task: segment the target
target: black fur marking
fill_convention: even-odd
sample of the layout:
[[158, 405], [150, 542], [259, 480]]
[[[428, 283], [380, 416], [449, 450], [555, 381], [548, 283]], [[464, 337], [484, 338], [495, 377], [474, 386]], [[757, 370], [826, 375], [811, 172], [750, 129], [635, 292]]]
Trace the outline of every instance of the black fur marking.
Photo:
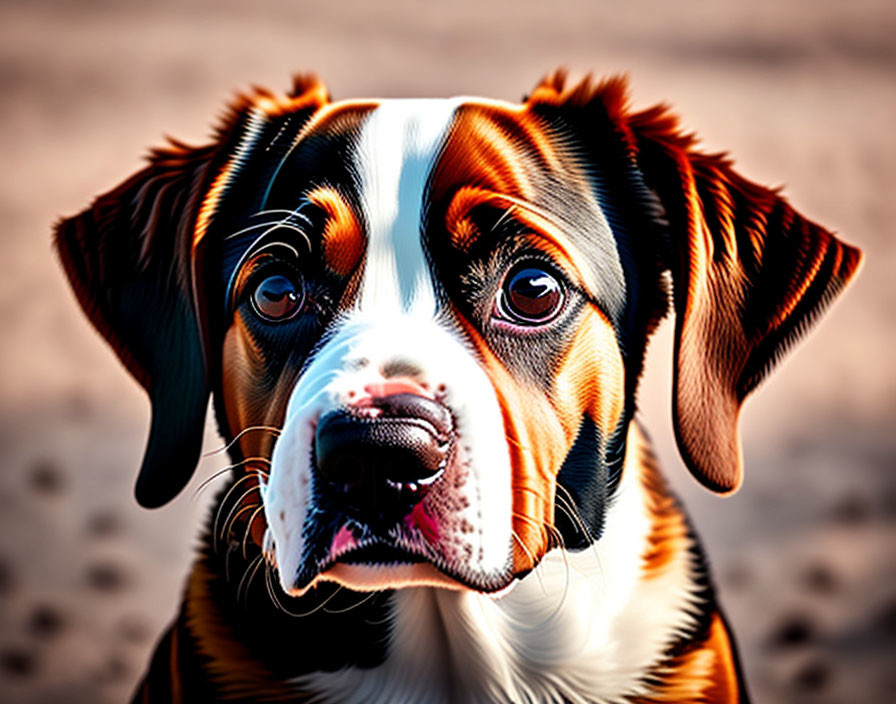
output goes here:
[[[220, 546], [217, 554], [211, 550], [212, 539], [206, 538], [203, 557], [215, 578], [210, 587], [214, 602], [226, 616], [237, 640], [246, 645], [257, 659], [271, 669], [276, 677], [283, 681], [316, 671], [332, 671], [347, 667], [371, 668], [383, 663], [388, 655], [392, 624], [392, 590], [372, 594], [355, 592], [331, 583], [322, 583], [301, 597], [290, 597], [282, 591], [276, 569], [262, 564], [253, 575], [260, 549], [250, 540], [245, 558], [239, 539]], [[267, 581], [277, 596], [272, 600]], [[216, 507], [212, 513], [212, 522], [217, 512]]]
[[[603, 457], [601, 431], [590, 417], [585, 415], [576, 438], [557, 476], [558, 489], [555, 503], [554, 522], [563, 537], [567, 549], [580, 550], [592, 545], [601, 536], [609, 495], [609, 474], [607, 465]], [[573, 512], [578, 516], [569, 516]]]

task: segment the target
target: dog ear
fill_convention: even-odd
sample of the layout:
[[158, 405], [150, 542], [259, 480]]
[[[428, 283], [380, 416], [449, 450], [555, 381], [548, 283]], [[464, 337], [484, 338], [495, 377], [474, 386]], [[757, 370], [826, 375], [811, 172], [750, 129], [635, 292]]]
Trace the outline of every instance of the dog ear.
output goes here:
[[86, 211], [58, 223], [55, 241], [62, 264], [81, 307], [130, 372], [146, 390], [152, 402], [151, 428], [135, 491], [138, 502], [145, 507], [159, 507], [174, 497], [189, 480], [198, 461], [209, 393], [199, 327], [193, 303], [190, 267], [190, 250], [199, 197], [207, 188], [216, 161], [217, 145], [198, 148], [176, 145], [152, 152], [148, 166], [106, 194], [99, 196]]
[[742, 480], [742, 456], [737, 423], [742, 402], [783, 354], [813, 322], [849, 280], [860, 264], [861, 253], [795, 211], [776, 191], [752, 183], [735, 172], [726, 156], [702, 154], [694, 149], [694, 138], [680, 133], [675, 118], [662, 106], [628, 116], [625, 122], [632, 139], [636, 161], [646, 183], [662, 202], [668, 227], [667, 257], [672, 276], [675, 313], [675, 371], [673, 410], [678, 447], [689, 469], [706, 487], [721, 493], [737, 490]]
[[702, 154], [694, 148], [694, 137], [680, 133], [677, 121], [663, 105], [634, 114], [629, 111], [625, 78], [613, 77], [595, 85], [589, 77], [569, 88], [563, 69], [543, 79], [526, 101], [549, 125], [560, 114], [567, 125], [597, 145], [589, 158], [617, 163], [629, 193], [649, 221], [642, 224], [643, 238], [637, 248], [652, 257], [651, 228], [661, 230], [661, 265], [671, 271], [675, 312], [675, 369], [673, 411], [677, 445], [689, 469], [706, 487], [721, 493], [737, 490], [743, 476], [738, 420], [742, 403], [776, 362], [821, 313], [853, 275], [861, 262], [861, 253], [797, 213], [776, 191], [755, 184], [736, 174], [726, 156]]
[[205, 197], [232, 154], [251, 114], [273, 117], [302, 110], [309, 115], [327, 99], [325, 87], [314, 78], [297, 77], [291, 94], [283, 99], [261, 90], [237, 100], [216, 132], [214, 143], [194, 148], [172, 140], [170, 146], [152, 151], [146, 167], [109, 192], [98, 197], [86, 211], [57, 223], [54, 243], [80, 306], [129, 371], [147, 391], [152, 405], [152, 420], [146, 449], [135, 488], [136, 499], [143, 507], [158, 507], [170, 501], [190, 480], [199, 458], [209, 395], [206, 360], [203, 350], [203, 332], [198, 308], [202, 282], [194, 281], [193, 251], [196, 226]]

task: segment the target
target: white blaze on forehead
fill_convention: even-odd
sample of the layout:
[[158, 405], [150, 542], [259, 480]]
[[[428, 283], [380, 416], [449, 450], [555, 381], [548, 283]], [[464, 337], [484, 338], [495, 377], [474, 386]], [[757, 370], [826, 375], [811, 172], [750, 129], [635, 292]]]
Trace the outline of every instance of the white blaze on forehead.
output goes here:
[[422, 99], [418, 100], [385, 100], [371, 113], [362, 129], [355, 158], [360, 188], [360, 203], [366, 219], [368, 243], [363, 282], [358, 300], [359, 309], [418, 311], [431, 314], [435, 311], [435, 293], [421, 239], [424, 199], [428, 178], [461, 99]]

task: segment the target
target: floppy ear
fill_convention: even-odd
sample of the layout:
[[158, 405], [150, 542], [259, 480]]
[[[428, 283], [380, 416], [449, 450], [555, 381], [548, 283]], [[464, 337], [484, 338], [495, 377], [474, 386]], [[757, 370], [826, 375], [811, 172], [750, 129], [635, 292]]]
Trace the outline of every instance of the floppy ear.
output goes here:
[[661, 200], [668, 223], [668, 264], [672, 273], [675, 313], [675, 373], [673, 410], [678, 447], [690, 471], [707, 487], [718, 492], [736, 491], [742, 480], [742, 456], [739, 438], [738, 419], [742, 401], [839, 292], [858, 268], [862, 254], [796, 212], [777, 192], [748, 181], [735, 172], [724, 155], [706, 155], [693, 150], [693, 138], [680, 134], [675, 118], [662, 106], [628, 116], [626, 122], [633, 139], [636, 162], [647, 185]]
[[327, 99], [325, 87], [313, 77], [296, 77], [292, 94], [281, 98], [259, 89], [252, 96], [238, 98], [218, 130], [213, 144], [194, 148], [172, 140], [169, 147], [152, 151], [147, 166], [114, 189], [98, 198], [83, 213], [58, 222], [54, 240], [63, 266], [83, 311], [149, 395], [152, 406], [151, 429], [135, 489], [137, 501], [144, 507], [159, 507], [173, 498], [190, 480], [199, 458], [209, 394], [207, 363], [203, 350], [203, 328], [198, 310], [204, 282], [194, 280], [193, 252], [195, 231], [205, 195], [232, 155], [251, 115], [256, 123], [297, 110], [309, 114]]
[[217, 144], [196, 149], [177, 144], [151, 154], [148, 166], [108, 193], [98, 197], [89, 209], [57, 224], [55, 241], [61, 261], [80, 305], [132, 375], [146, 390], [152, 402], [152, 424], [135, 491], [138, 502], [145, 507], [158, 507], [173, 498], [188, 481], [198, 460], [209, 393], [199, 327], [193, 301], [189, 259], [198, 200], [206, 189], [216, 161]]

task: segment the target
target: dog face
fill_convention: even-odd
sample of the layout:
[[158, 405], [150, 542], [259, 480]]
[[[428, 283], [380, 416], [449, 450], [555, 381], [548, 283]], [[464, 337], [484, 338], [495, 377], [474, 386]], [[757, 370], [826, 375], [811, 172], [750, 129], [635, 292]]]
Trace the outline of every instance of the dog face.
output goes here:
[[[246, 405], [230, 399], [226, 389], [239, 389], [243, 397], [271, 397], [266, 391], [247, 387], [260, 367], [270, 368], [271, 348], [297, 349], [302, 339], [317, 344], [282, 367], [287, 376], [274, 395], [289, 399], [264, 498], [270, 541], [285, 588], [299, 593], [320, 576], [357, 588], [452, 580], [483, 590], [497, 589], [533, 566], [549, 546], [556, 477], [579, 432], [592, 434], [597, 459], [606, 457], [609, 440], [620, 431], [625, 399], [624, 366], [615, 326], [623, 315], [625, 281], [611, 231], [578, 159], [563, 156], [520, 108], [469, 101], [387, 101], [376, 105], [334, 104], [313, 119], [266, 170], [278, 170], [262, 203], [240, 195], [239, 176], [228, 185], [237, 200], [251, 202], [247, 217], [235, 223], [245, 242], [232, 298], [243, 303], [225, 338], [225, 369], [253, 369], [248, 378], [224, 385], [228, 410]], [[285, 326], [262, 314], [256, 301], [277, 280], [296, 298]], [[346, 172], [321, 181], [313, 162], [337, 158]], [[286, 285], [278, 272], [284, 248], [296, 272]], [[271, 261], [257, 274], [256, 251]], [[248, 413], [238, 414], [233, 430], [245, 426]], [[595, 489], [604, 494], [606, 478]]]
[[208, 393], [213, 393], [222, 431], [243, 466], [272, 455], [269, 470], [249, 473], [244, 498], [261, 493], [249, 525], [278, 571], [282, 588], [297, 597], [322, 580], [364, 591], [424, 584], [495, 592], [531, 570], [554, 544], [583, 548], [601, 535], [603, 514], [621, 473], [626, 434], [648, 337], [667, 309], [666, 271], [670, 272], [676, 319], [676, 432], [682, 455], [695, 476], [714, 491], [733, 491], [741, 480], [737, 418], [741, 403], [781, 352], [853, 274], [860, 254], [794, 212], [777, 194], [740, 178], [723, 158], [699, 154], [663, 108], [630, 114], [619, 80], [565, 89], [559, 74], [547, 80], [520, 106], [477, 99], [330, 102], [318, 81], [302, 79], [288, 98], [261, 93], [240, 100], [208, 148], [173, 147], [154, 153], [151, 166], [58, 228], [57, 245], [81, 304], [153, 399], [153, 425], [136, 492], [142, 504], [158, 506], [180, 490], [195, 467]]

